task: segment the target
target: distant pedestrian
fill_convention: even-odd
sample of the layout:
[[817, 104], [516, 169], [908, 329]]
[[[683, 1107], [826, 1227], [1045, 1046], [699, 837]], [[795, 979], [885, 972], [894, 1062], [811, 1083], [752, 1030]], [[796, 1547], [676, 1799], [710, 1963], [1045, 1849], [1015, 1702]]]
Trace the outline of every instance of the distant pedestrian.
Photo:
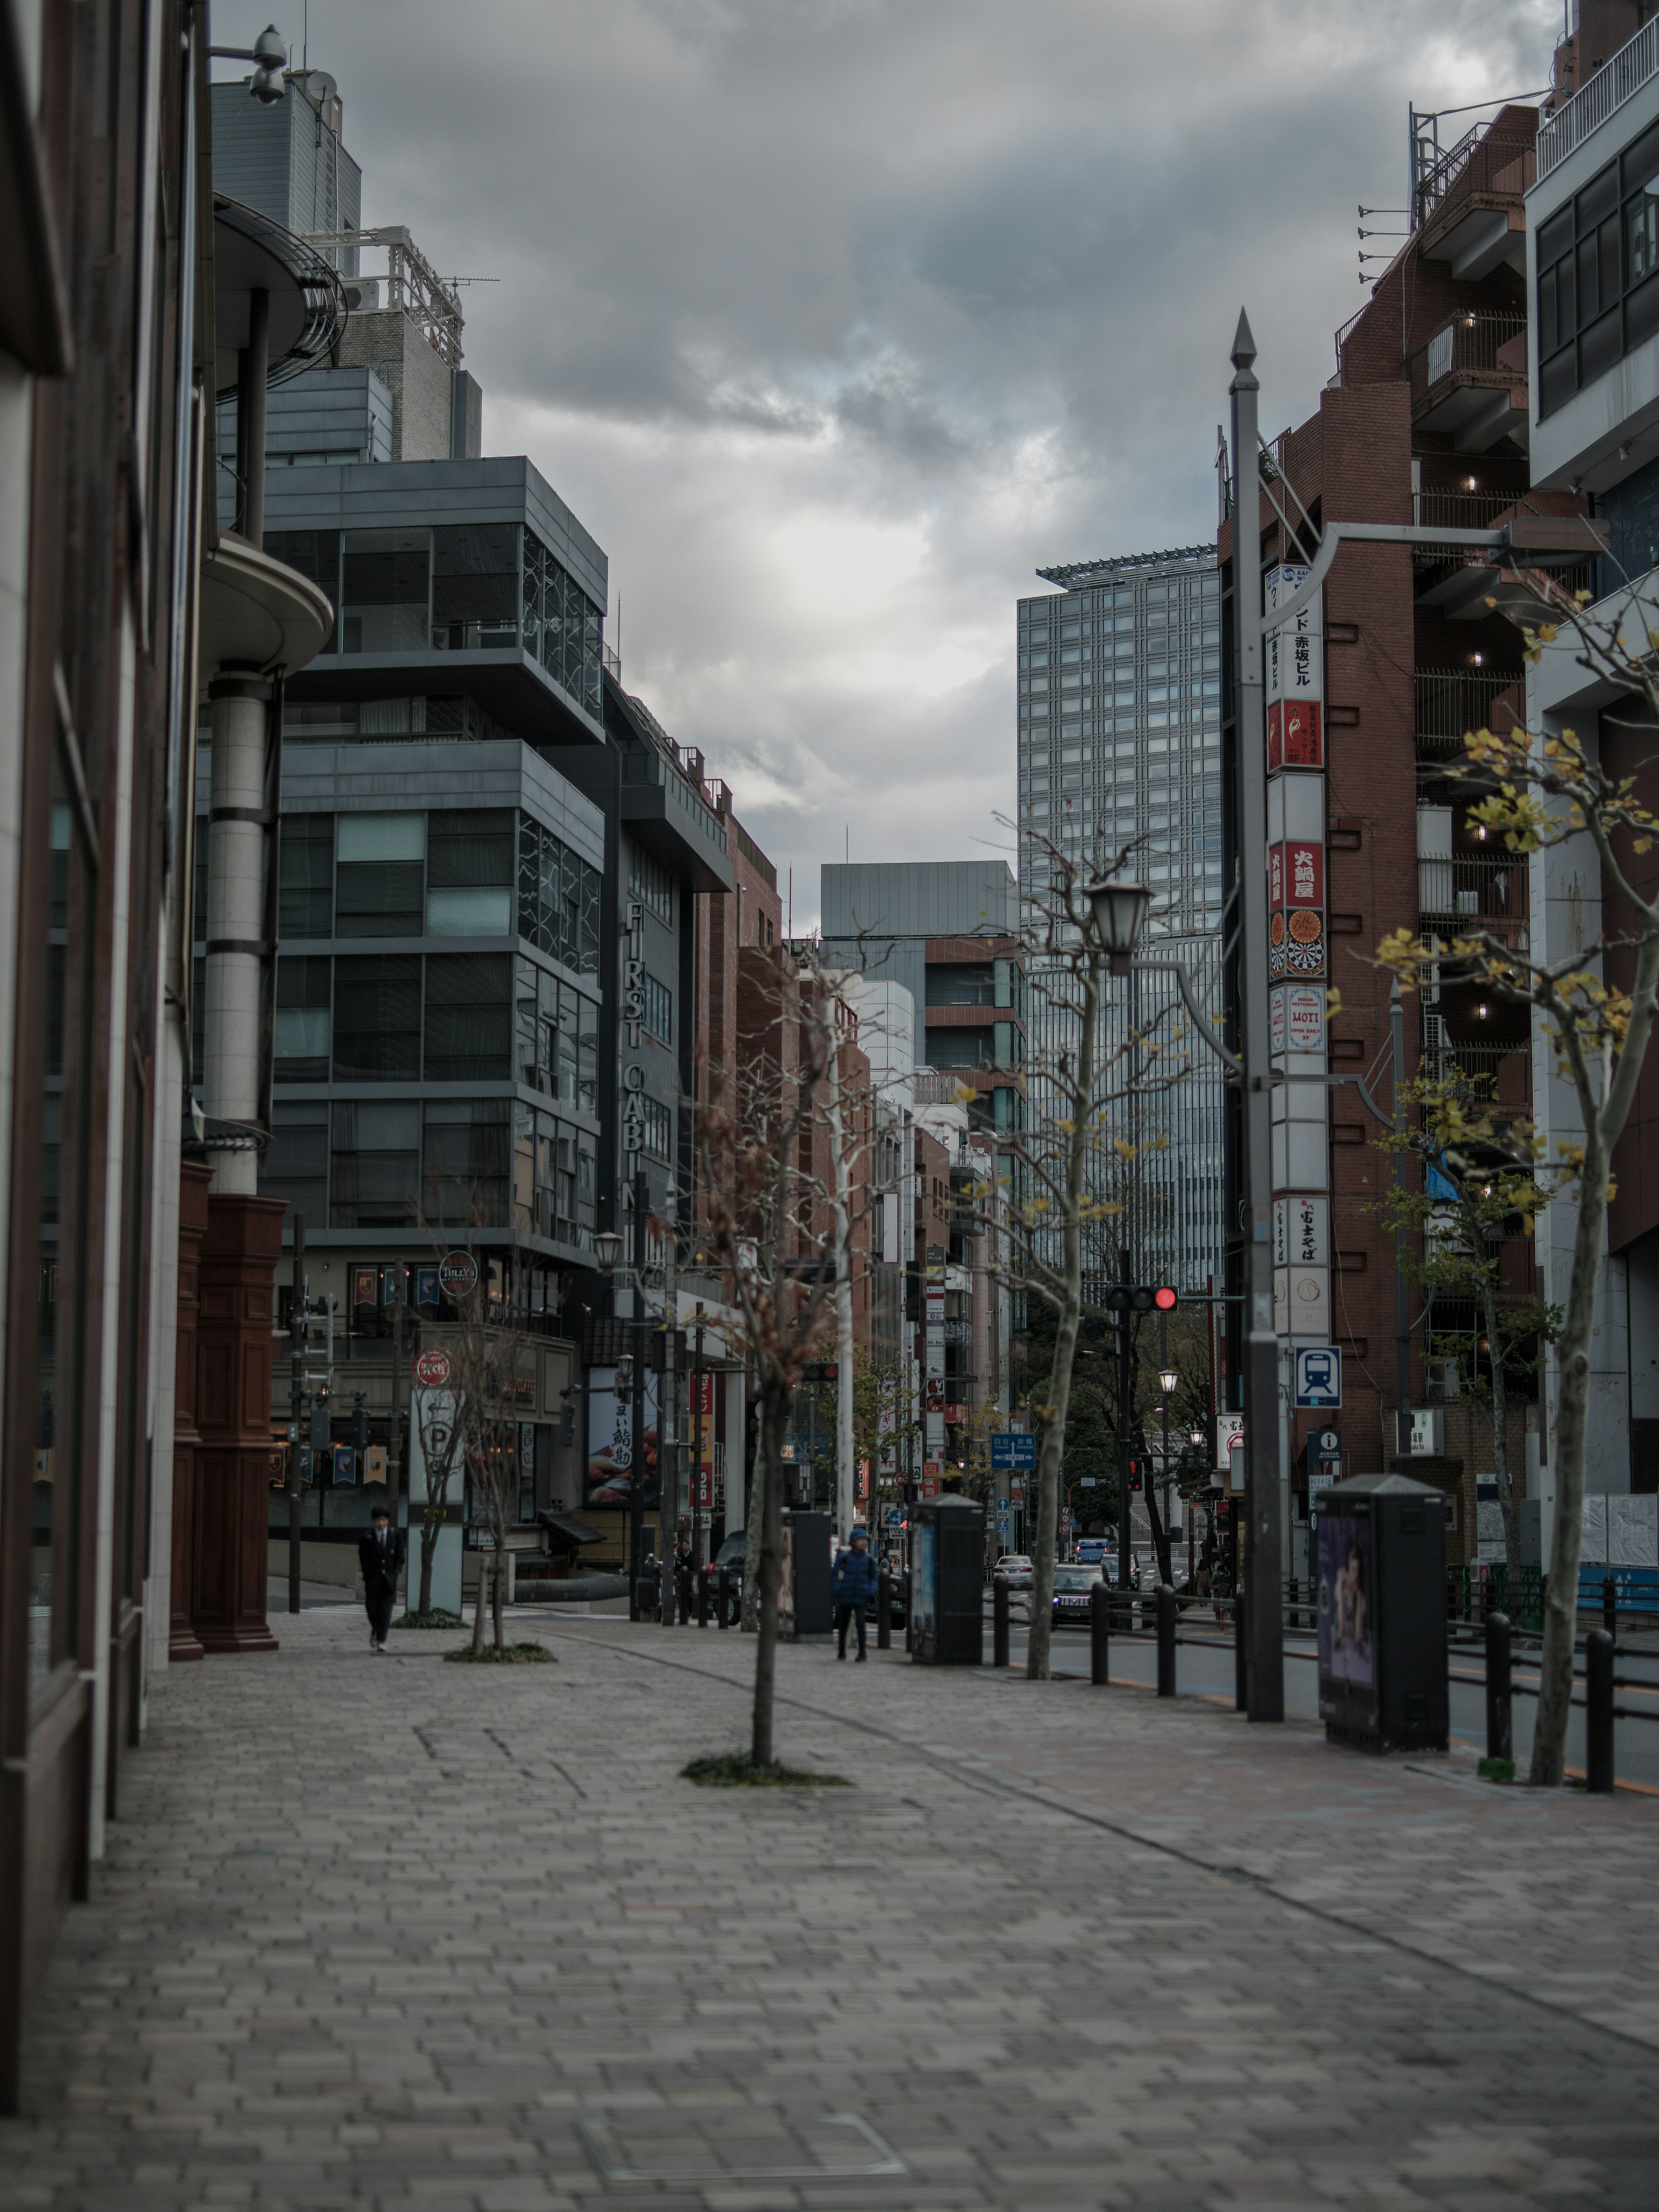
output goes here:
[[384, 1654], [397, 1595], [398, 1579], [406, 1557], [407, 1541], [404, 1531], [392, 1526], [389, 1511], [385, 1504], [377, 1504], [373, 1510], [371, 1530], [360, 1539], [359, 1553], [366, 1608], [371, 1629], [371, 1650]]
[[875, 1596], [878, 1584], [877, 1568], [868, 1551], [867, 1532], [862, 1526], [853, 1528], [848, 1547], [839, 1553], [831, 1571], [838, 1639], [837, 1659], [846, 1660], [848, 1620], [857, 1620], [857, 1661], [863, 1663], [866, 1657], [866, 1607]]
[[673, 1563], [673, 1568], [678, 1617], [681, 1625], [690, 1625], [695, 1604], [695, 1561], [689, 1537], [682, 1534], [677, 1542]]

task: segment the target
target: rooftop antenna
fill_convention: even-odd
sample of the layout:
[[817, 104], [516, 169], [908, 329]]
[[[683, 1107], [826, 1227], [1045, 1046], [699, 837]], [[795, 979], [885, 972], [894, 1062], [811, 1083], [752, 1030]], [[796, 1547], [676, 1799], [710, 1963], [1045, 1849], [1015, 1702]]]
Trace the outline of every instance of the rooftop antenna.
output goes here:
[[787, 936], [793, 943], [793, 865], [788, 867], [787, 878]]
[[302, 77], [308, 78], [308, 0], [303, 0], [302, 21]]

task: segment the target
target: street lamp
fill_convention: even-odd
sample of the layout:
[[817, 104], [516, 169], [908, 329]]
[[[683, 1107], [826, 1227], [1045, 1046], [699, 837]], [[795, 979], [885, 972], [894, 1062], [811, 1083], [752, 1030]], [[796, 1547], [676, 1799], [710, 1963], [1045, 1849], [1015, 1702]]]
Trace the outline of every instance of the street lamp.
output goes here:
[[613, 1229], [595, 1233], [594, 1244], [597, 1267], [599, 1272], [608, 1276], [613, 1274], [620, 1259], [623, 1240], [621, 1234]]
[[1097, 930], [1109, 957], [1109, 972], [1115, 975], [1127, 975], [1152, 897], [1151, 889], [1142, 884], [1107, 879], [1086, 886], [1085, 895], [1089, 900]]
[[1178, 1386], [1180, 1378], [1178, 1371], [1172, 1368], [1166, 1367], [1160, 1370], [1159, 1379], [1163, 1395], [1166, 1397], [1173, 1395]]

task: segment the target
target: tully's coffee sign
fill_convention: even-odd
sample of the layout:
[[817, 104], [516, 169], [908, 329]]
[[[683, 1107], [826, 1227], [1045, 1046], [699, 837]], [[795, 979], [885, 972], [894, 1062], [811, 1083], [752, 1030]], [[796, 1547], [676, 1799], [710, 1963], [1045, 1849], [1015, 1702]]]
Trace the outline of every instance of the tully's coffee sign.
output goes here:
[[477, 1261], [467, 1252], [455, 1250], [445, 1255], [439, 1266], [439, 1283], [443, 1294], [452, 1300], [468, 1294], [477, 1287], [479, 1273]]

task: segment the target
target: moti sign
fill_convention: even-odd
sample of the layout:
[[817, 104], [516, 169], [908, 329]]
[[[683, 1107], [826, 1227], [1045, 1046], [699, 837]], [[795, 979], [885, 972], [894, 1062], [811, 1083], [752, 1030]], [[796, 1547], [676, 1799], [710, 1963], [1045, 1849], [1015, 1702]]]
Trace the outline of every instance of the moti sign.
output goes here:
[[422, 1351], [415, 1360], [414, 1368], [416, 1378], [423, 1386], [431, 1389], [441, 1389], [448, 1383], [453, 1368], [449, 1352], [441, 1348], [434, 1347]]
[[457, 1250], [445, 1255], [438, 1269], [440, 1288], [445, 1296], [453, 1299], [468, 1294], [477, 1287], [479, 1277], [478, 1262], [471, 1254]]

